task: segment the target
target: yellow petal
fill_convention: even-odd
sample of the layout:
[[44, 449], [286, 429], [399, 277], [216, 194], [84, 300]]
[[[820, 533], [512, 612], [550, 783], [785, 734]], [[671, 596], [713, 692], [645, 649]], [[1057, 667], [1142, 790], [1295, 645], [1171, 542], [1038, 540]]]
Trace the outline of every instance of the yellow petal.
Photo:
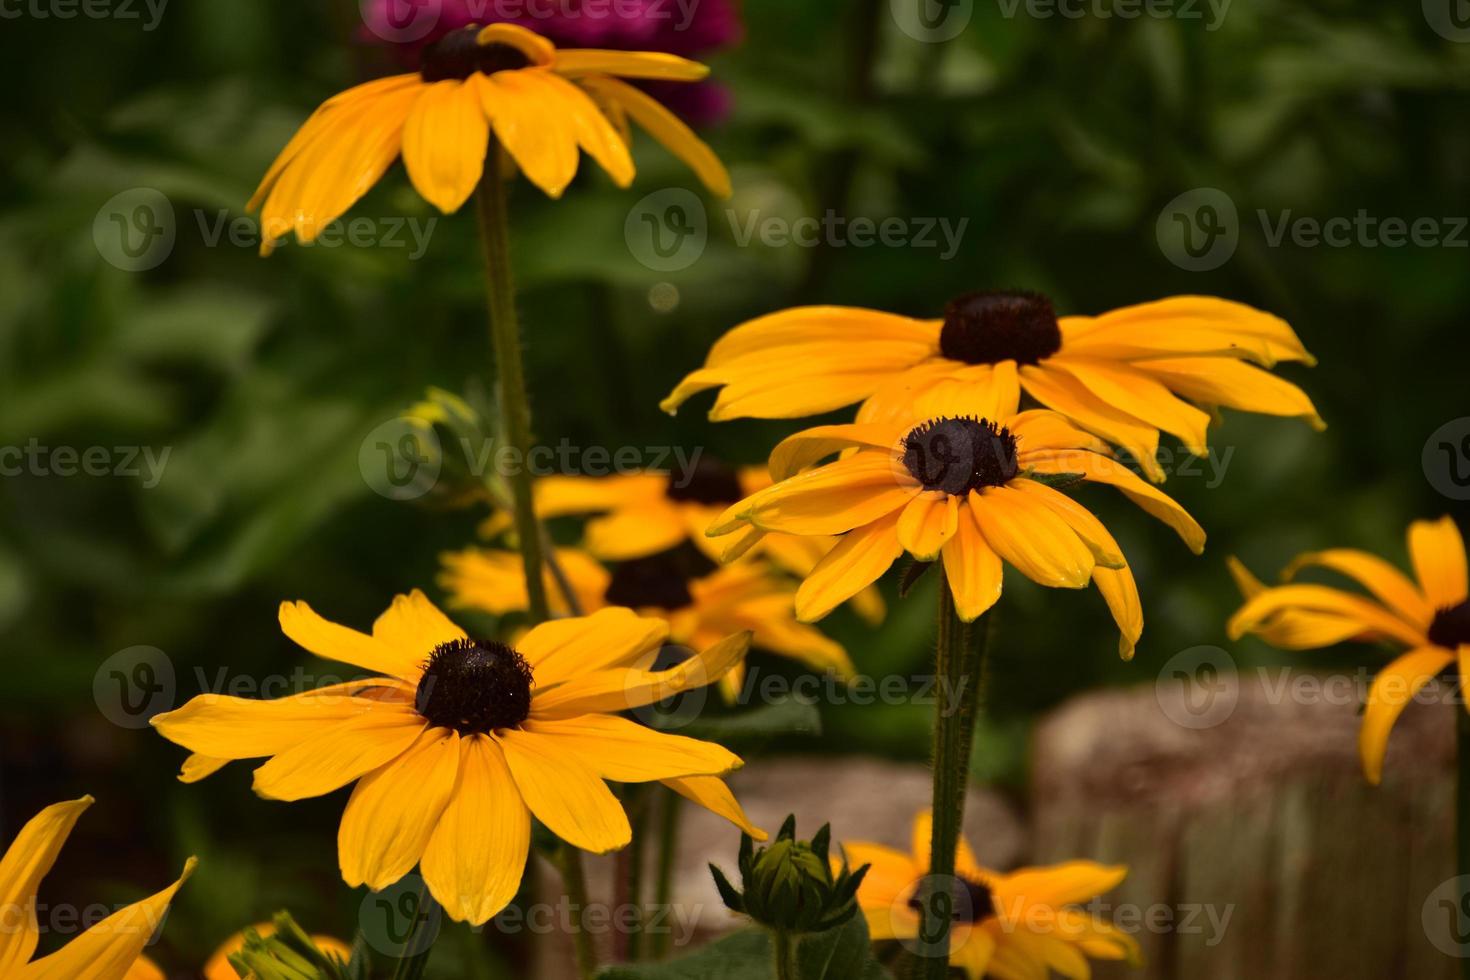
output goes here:
[[1278, 614], [1297, 615], [1303, 613], [1325, 614], [1355, 623], [1359, 634], [1378, 633], [1413, 647], [1422, 646], [1425, 641], [1424, 633], [1377, 604], [1362, 596], [1323, 586], [1309, 585], [1287, 585], [1268, 589], [1250, 598], [1230, 619], [1226, 627], [1232, 640], [1254, 630]]
[[635, 174], [634, 165], [627, 144], [618, 131], [588, 95], [584, 91], [555, 74], [544, 74], [541, 78], [548, 93], [559, 99], [578, 144], [609, 174], [618, 186], [626, 188], [631, 184]]
[[589, 713], [626, 711], [660, 701], [687, 690], [700, 688], [716, 682], [743, 660], [750, 644], [751, 633], [745, 632], [727, 637], [700, 653], [667, 670], [657, 671], [626, 669], [601, 670], [576, 676], [544, 692], [539, 690], [532, 695], [532, 718], [537, 720], [572, 717]]
[[654, 731], [627, 719], [610, 715], [586, 715], [578, 717], [528, 721], [524, 727], [526, 731], [539, 736], [552, 746], [551, 751], [576, 758], [601, 778], [626, 783], [635, 783], [689, 776], [721, 776], [743, 765], [740, 758], [721, 746], [691, 738]]
[[712, 776], [691, 776], [660, 780], [664, 785], [684, 797], [731, 822], [744, 833], [757, 841], [768, 840], [769, 834], [753, 824], [731, 791], [722, 779]]
[[452, 919], [479, 927], [508, 905], [519, 889], [530, 848], [530, 814], [512, 776], [499, 743], [491, 737], [477, 734], [460, 738], [459, 783], [432, 834], [422, 857], [422, 872], [431, 893]]
[[1376, 785], [1380, 782], [1389, 734], [1398, 717], [1421, 689], [1455, 659], [1443, 648], [1428, 646], [1411, 650], [1390, 663], [1379, 672], [1370, 688], [1359, 736], [1359, 745], [1365, 776], [1370, 783]]
[[1412, 563], [1422, 589], [1430, 604], [1437, 609], [1451, 608], [1467, 600], [1467, 561], [1464, 541], [1454, 521], [1446, 515], [1437, 521], [1415, 521], [1408, 531], [1409, 547]]
[[429, 84], [405, 119], [402, 152], [406, 169], [414, 185], [427, 200], [445, 213], [457, 211], [475, 190], [484, 171], [488, 144], [489, 124], [477, 97], [479, 92], [471, 82], [449, 79]]
[[1118, 309], [1092, 319], [1084, 330], [1068, 329], [1069, 323], [1063, 322], [1064, 352], [1113, 359], [1132, 359], [1196, 355], [1246, 357], [1268, 366], [1282, 360], [1299, 360], [1309, 364], [1316, 363], [1289, 325], [1278, 317], [1240, 303], [1204, 296], [1180, 296]]
[[438, 727], [425, 732], [416, 744], [393, 762], [358, 781], [342, 817], [338, 835], [339, 863], [343, 880], [350, 886], [366, 885], [376, 891], [396, 882], [417, 865], [455, 789], [459, 764], [459, 734]]
[[534, 672], [535, 685], [541, 688], [591, 673], [651, 661], [651, 657], [668, 638], [670, 625], [664, 619], [640, 616], [624, 607], [601, 609], [588, 616], [554, 620], [538, 625], [517, 642], [516, 648], [527, 660]]
[[605, 853], [626, 846], [631, 838], [631, 830], [624, 809], [602, 780], [580, 758], [562, 753], [551, 740], [525, 731], [509, 729], [496, 734], [518, 789], [533, 814], [554, 834], [576, 847], [594, 853]]
[[797, 591], [795, 605], [797, 618], [804, 622], [814, 622], [879, 579], [904, 550], [896, 530], [900, 511], [896, 510], [851, 531], [819, 561]]
[[1074, 904], [1083, 904], [1116, 888], [1127, 877], [1128, 867], [1120, 865], [1106, 865], [1090, 861], [1072, 861], [1050, 866], [1022, 868], [1001, 877], [995, 888], [998, 904], [1017, 902], [1024, 906], [1036, 905], [1057, 907]]
[[192, 856], [185, 864], [181, 877], [171, 886], [142, 901], [129, 905], [88, 929], [59, 950], [12, 974], [18, 980], [120, 980], [137, 961], [161, 925], [176, 892], [191, 875], [197, 862]]
[[1064, 474], [1080, 474], [1088, 481], [1103, 483], [1116, 487], [1146, 512], [1173, 528], [1196, 555], [1203, 550], [1205, 539], [1204, 529], [1173, 499], [1141, 479], [1120, 462], [1089, 452], [1077, 450], [1062, 450], [1031, 455], [1020, 453], [1020, 463], [1023, 470], [1031, 469], [1041, 473]]
[[[166, 976], [160, 968], [146, 956], [138, 958], [123, 976], [122, 980], [167, 980]], [[206, 980], [212, 979], [206, 973]]]
[[271, 701], [210, 694], [196, 696], [179, 709], [157, 715], [149, 722], [163, 737], [200, 755], [220, 759], [242, 759], [278, 754], [346, 720], [395, 706], [349, 693], [361, 690], [361, 685], [347, 684]]
[[79, 817], [95, 801], [89, 795], [79, 799], [48, 806], [26, 823], [8, 847], [0, 864], [0, 912], [4, 912], [4, 928], [0, 928], [0, 976], [14, 976], [21, 966], [29, 961], [37, 946], [39, 934], [36, 912], [36, 893], [42, 879], [49, 871]]
[[1133, 367], [1154, 377], [1173, 391], [1202, 405], [1219, 406], [1270, 415], [1301, 418], [1317, 429], [1325, 428], [1325, 424], [1308, 396], [1299, 387], [1258, 367], [1234, 358], [1208, 358], [1156, 359], [1133, 362]]
[[896, 528], [900, 543], [915, 558], [922, 561], [931, 561], [937, 558], [941, 549], [956, 533], [959, 517], [959, 498], [938, 491], [926, 491], [915, 496], [901, 512]]
[[437, 646], [466, 638], [467, 634], [455, 624], [426, 597], [422, 591], [415, 589], [409, 595], [397, 595], [390, 606], [373, 624], [372, 637], [396, 653], [404, 663], [414, 663], [420, 667]]
[[592, 49], [568, 49], [557, 53], [554, 66], [557, 74], [567, 77], [579, 77], [591, 75], [608, 75], [632, 78], [687, 82], [701, 80], [709, 74], [708, 66], [667, 53]]
[[469, 82], [478, 87], [484, 113], [489, 116], [497, 139], [531, 182], [553, 198], [559, 198], [576, 174], [579, 161], [577, 137], [571, 121], [558, 111], [561, 103], [556, 90], [542, 76], [547, 73], [531, 69], [499, 72], [492, 76], [474, 75]]
[[621, 561], [655, 554], [677, 546], [687, 539], [687, 529], [684, 525], [679, 511], [669, 501], [661, 501], [653, 505], [620, 510], [607, 516], [593, 519], [587, 523], [585, 531], [587, 549], [600, 558], [610, 561]]
[[1022, 367], [1020, 374], [1023, 389], [1043, 405], [1060, 413], [1087, 430], [1126, 450], [1153, 481], [1161, 481], [1166, 477], [1158, 460], [1159, 436], [1157, 428], [1101, 400], [1067, 373], [1050, 369], [1044, 364]]
[[910, 426], [906, 424], [884, 423], [846, 424], [813, 427], [790, 436], [778, 443], [769, 458], [769, 470], [772, 481], [786, 480], [830, 455], [852, 448], [861, 448], [885, 452], [897, 449]]
[[1063, 519], [1091, 550], [1097, 563], [1106, 568], [1120, 569], [1126, 566], [1126, 561], [1116, 541], [1099, 519], [1074, 499], [1034, 480], [1021, 478], [1011, 481], [1009, 487], [1032, 497]]
[[1103, 402], [1150, 425], [1171, 433], [1180, 439], [1191, 453], [1202, 456], [1207, 453], [1207, 430], [1210, 418], [1207, 413], [1174, 396], [1163, 384], [1128, 365], [1071, 356], [1058, 355], [1047, 360], [1047, 370], [1066, 372]]
[[1003, 560], [1040, 584], [1052, 587], [1083, 588], [1090, 581], [1095, 564], [1092, 553], [1065, 521], [1026, 494], [1004, 487], [986, 487], [983, 494], [971, 493], [970, 510], [987, 542]]
[[194, 753], [187, 757], [182, 765], [179, 780], [184, 783], [192, 783], [197, 782], [213, 774], [233, 760], [217, 758]]
[[921, 488], [904, 467], [885, 452], [861, 452], [794, 476], [731, 508], [709, 532], [715, 534], [738, 525], [737, 514], [764, 530], [810, 535], [840, 534], [901, 510]]
[[714, 194], [721, 197], [730, 197], [731, 187], [728, 172], [710, 147], [676, 116], [656, 100], [632, 86], [609, 77], [594, 76], [582, 79], [581, 84], [596, 95], [615, 103], [671, 153], [691, 168], [704, 185]]
[[490, 24], [478, 32], [476, 42], [482, 47], [497, 44], [510, 45], [523, 53], [535, 65], [548, 65], [558, 58], [555, 45], [551, 40], [529, 29], [516, 24], [502, 22]]
[[356, 666], [373, 672], [401, 678], [415, 684], [421, 673], [421, 666], [432, 646], [411, 653], [397, 646], [391, 646], [383, 640], [331, 622], [319, 616], [304, 602], [282, 602], [279, 611], [279, 621], [283, 633], [303, 648], [316, 655]]
[[942, 556], [947, 586], [953, 594], [957, 613], [963, 622], [972, 622], [991, 608], [1000, 597], [1002, 589], [1003, 569], [1001, 560], [979, 529], [968, 501], [959, 516], [957, 534], [943, 547]]
[[1304, 567], [1319, 566], [1339, 572], [1356, 580], [1407, 621], [1421, 628], [1427, 628], [1435, 610], [1413, 582], [1391, 564], [1372, 554], [1354, 549], [1340, 548], [1304, 554], [1295, 559], [1283, 573], [1283, 577], [1291, 579]]
[[352, 718], [324, 730], [295, 746], [275, 756], [255, 771], [253, 787], [256, 793], [266, 799], [293, 801], [329, 793], [388, 763], [408, 750], [427, 726], [427, 721], [405, 705], [397, 710], [379, 710]]

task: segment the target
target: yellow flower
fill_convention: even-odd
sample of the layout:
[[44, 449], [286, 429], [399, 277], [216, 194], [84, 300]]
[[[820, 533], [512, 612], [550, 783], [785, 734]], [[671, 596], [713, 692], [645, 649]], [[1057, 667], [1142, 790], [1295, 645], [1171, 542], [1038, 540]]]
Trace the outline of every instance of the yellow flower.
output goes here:
[[181, 876], [174, 884], [148, 898], [121, 909], [77, 936], [56, 952], [32, 961], [40, 936], [36, 911], [37, 891], [42, 878], [50, 870], [79, 816], [95, 801], [89, 796], [47, 807], [25, 825], [0, 860], [0, 917], [5, 925], [0, 931], [0, 975], [9, 980], [122, 980], [148, 976], [148, 963], [139, 964], [144, 950], [159, 927], [177, 890], [191, 874], [197, 862], [192, 857], [186, 862]]
[[[806, 430], [781, 442], [770, 457], [771, 472], [780, 482], [730, 507], [707, 532], [715, 537], [742, 531], [748, 536], [772, 531], [796, 534], [843, 535], [842, 541], [817, 564], [796, 593], [797, 618], [812, 622], [879, 578], [904, 551], [921, 561], [941, 560], [961, 619], [972, 622], [1000, 598], [1003, 561], [1044, 586], [1075, 588], [1097, 585], [1121, 630], [1120, 653], [1129, 658], [1142, 631], [1142, 614], [1135, 581], [1115, 540], [1098, 519], [1070, 497], [1035, 479], [1062, 474], [1115, 486], [1146, 511], [1173, 527], [1195, 552], [1203, 549], [1204, 531], [1179, 505], [1106, 454], [1107, 446], [1050, 411], [1030, 411], [997, 419], [991, 404], [977, 418], [969, 391], [942, 387], [915, 401], [908, 420], [824, 426]], [[836, 451], [844, 454], [838, 461], [806, 469]]]
[[[669, 622], [671, 643], [699, 649], [731, 633], [750, 631], [754, 646], [799, 661], [819, 671], [831, 671], [846, 679], [856, 672], [843, 646], [816, 629], [797, 621], [792, 608], [796, 586], [759, 560], [717, 568], [694, 548], [682, 547], [622, 562], [610, 573], [588, 554], [571, 549], [558, 550], [559, 563], [584, 612], [617, 604]], [[497, 615], [526, 609], [523, 563], [515, 552], [473, 548], [440, 556], [445, 569], [439, 581], [455, 606], [487, 611]], [[719, 681], [724, 698], [732, 701], [743, 686], [746, 665], [742, 658]], [[565, 605], [560, 587], [549, 569], [544, 574], [553, 605]]]
[[[1141, 963], [1141, 953], [1134, 937], [1072, 905], [1089, 901], [1117, 886], [1127, 875], [1127, 868], [1082, 861], [1018, 870], [1007, 875], [981, 867], [963, 840], [957, 849], [954, 888], [954, 922], [951, 933], [951, 962], [973, 980], [988, 976], [1001, 980], [1041, 980], [1054, 970], [1068, 977], [1084, 978], [1092, 975], [1086, 957]], [[871, 865], [856, 895], [873, 940], [918, 941], [920, 926], [920, 886], [929, 869], [930, 815], [925, 812], [914, 823], [911, 855], [873, 842], [844, 843], [843, 848], [851, 867]]]
[[366, 193], [401, 154], [411, 182], [430, 203], [447, 213], [463, 205], [483, 177], [490, 132], [530, 180], [555, 199], [577, 174], [580, 147], [598, 162], [620, 186], [628, 186], [634, 177], [626, 120], [630, 117], [691, 168], [714, 193], [729, 196], [729, 175], [709, 147], [660, 103], [616, 77], [695, 82], [708, 74], [707, 67], [669, 54], [585, 49], [558, 50], [549, 40], [514, 24], [457, 30], [425, 49], [420, 72], [387, 77], [357, 86], [328, 99], [305, 123], [270, 167], [247, 208], [260, 208], [266, 255], [289, 230], [308, 243]]
[[[706, 537], [704, 531], [730, 504], [772, 485], [766, 466], [734, 468], [703, 454], [687, 472], [640, 472], [605, 477], [553, 476], [538, 480], [535, 490], [537, 512], [543, 519], [594, 514], [585, 526], [585, 548], [598, 559], [616, 561], [647, 557], [692, 542], [713, 561], [728, 562], [747, 555], [761, 555], [781, 570], [802, 579], [837, 542], [836, 537], [765, 534], [740, 543], [740, 548]], [[868, 588], [854, 597], [853, 608], [870, 624], [881, 622], [886, 609], [880, 592]], [[481, 529], [490, 536], [509, 527], [509, 514], [495, 514]]]
[[340, 869], [346, 884], [382, 890], [418, 865], [431, 893], [453, 918], [479, 925], [504, 908], [517, 892], [528, 853], [532, 814], [555, 835], [583, 850], [601, 853], [621, 848], [631, 840], [627, 816], [604, 780], [629, 783], [673, 779], [695, 783], [691, 793], [735, 805], [718, 777], [742, 765], [740, 758], [717, 745], [650, 730], [615, 714], [712, 682], [743, 658], [750, 637], [731, 635], [670, 671], [649, 670], [669, 631], [666, 623], [617, 608], [541, 624], [511, 646], [469, 638], [420, 592], [398, 597], [366, 634], [326, 621], [301, 602], [281, 605], [282, 632], [311, 652], [379, 675], [270, 701], [206, 694], [152, 720], [162, 735], [192, 751], [180, 779], [196, 782], [231, 760], [270, 757], [254, 772], [254, 790], [263, 798], [290, 801], [319, 796], [356, 782], [337, 837]]
[[1436, 521], [1415, 521], [1408, 529], [1408, 548], [1417, 583], [1382, 559], [1360, 550], [1341, 548], [1303, 554], [1283, 574], [1288, 579], [1309, 565], [1325, 568], [1356, 580], [1372, 597], [1315, 584], [1288, 584], [1267, 588], [1233, 559], [1231, 569], [1247, 600], [1228, 622], [1232, 640], [1252, 632], [1281, 648], [1298, 650], [1325, 647], [1347, 640], [1386, 641], [1408, 650], [1381, 670], [1370, 688], [1358, 744], [1366, 777], [1374, 785], [1380, 782], [1389, 733], [1402, 711], [1428, 682], [1455, 664], [1462, 679], [1470, 675], [1470, 593], [1465, 545], [1458, 527], [1448, 516]]
[[923, 320], [857, 308], [802, 307], [767, 315], [735, 327], [714, 345], [703, 367], [688, 375], [661, 404], [669, 413], [702, 389], [722, 388], [710, 413], [711, 419], [803, 417], [863, 401], [857, 422], [885, 422], [906, 416], [914, 396], [938, 386], [962, 387], [1008, 414], [1018, 408], [1021, 391], [1089, 431], [1129, 451], [1154, 480], [1164, 479], [1157, 457], [1160, 429], [1177, 436], [1192, 453], [1205, 455], [1209, 410], [1219, 406], [1275, 415], [1300, 416], [1320, 428], [1322, 420], [1301, 389], [1254, 366], [1294, 360], [1315, 362], [1283, 320], [1241, 304], [1208, 297], [1184, 296], [1118, 309], [1096, 317], [1056, 317], [1049, 299], [1025, 292], [983, 292], [964, 295], [948, 304], [943, 319]]

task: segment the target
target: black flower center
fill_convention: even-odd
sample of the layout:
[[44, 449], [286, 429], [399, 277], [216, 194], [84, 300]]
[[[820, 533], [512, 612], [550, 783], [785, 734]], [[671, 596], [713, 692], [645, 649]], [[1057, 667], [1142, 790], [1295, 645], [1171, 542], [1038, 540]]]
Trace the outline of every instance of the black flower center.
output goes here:
[[416, 710], [433, 725], [454, 729], [464, 736], [517, 726], [528, 717], [531, 704], [532, 670], [520, 653], [501, 643], [463, 639], [441, 644], [430, 653], [416, 695]]
[[668, 498], [675, 501], [693, 502], [707, 505], [732, 504], [738, 501], [744, 496], [737, 471], [723, 461], [702, 453], [691, 468], [683, 472], [671, 473], [665, 493]]
[[924, 423], [910, 431], [904, 438], [903, 462], [911, 474], [928, 490], [937, 490], [956, 496], [988, 486], [1001, 486], [1018, 475], [1017, 440], [1007, 429], [994, 422], [969, 418], [943, 418]]
[[1431, 643], [1452, 650], [1461, 645], [1470, 645], [1470, 599], [1455, 606], [1439, 610], [1435, 615], [1428, 630], [1427, 636]]
[[[956, 875], [951, 878], [951, 919], [956, 922], [976, 923], [995, 916], [997, 911], [992, 890], [983, 883], [970, 880], [962, 876]], [[908, 906], [920, 914], [924, 912], [922, 889], [918, 889], [908, 902]]]
[[951, 301], [946, 307], [940, 338], [940, 352], [947, 358], [973, 364], [987, 364], [1010, 360], [1023, 364], [1034, 364], [1054, 354], [1061, 348], [1062, 340], [1056, 316], [1050, 300], [1037, 293], [1018, 291], [984, 291], [965, 294]]
[[530, 59], [518, 48], [504, 43], [479, 44], [477, 38], [480, 28], [468, 27], [450, 33], [425, 48], [421, 57], [421, 77], [426, 82], [434, 82], [450, 79], [465, 80], [477, 71], [488, 76], [498, 71], [524, 68], [531, 64]]
[[687, 543], [661, 553], [619, 563], [603, 596], [607, 603], [632, 608], [655, 608], [672, 611], [689, 606], [694, 602], [689, 586], [690, 582], [714, 570], [717, 566], [693, 545]]

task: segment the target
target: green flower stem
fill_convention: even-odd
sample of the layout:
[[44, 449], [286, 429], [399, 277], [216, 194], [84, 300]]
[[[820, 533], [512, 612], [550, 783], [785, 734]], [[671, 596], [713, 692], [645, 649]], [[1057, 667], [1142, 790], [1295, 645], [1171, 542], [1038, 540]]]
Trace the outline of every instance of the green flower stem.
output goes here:
[[799, 938], [786, 930], [776, 929], [772, 931], [776, 980], [797, 980], [799, 975], [796, 955]]
[[416, 948], [421, 945], [420, 934], [436, 916], [435, 901], [428, 891], [426, 883], [420, 883], [418, 899], [414, 909], [414, 918], [404, 947], [408, 954], [397, 960], [391, 980], [420, 980], [424, 973], [432, 950], [432, 940], [422, 943], [423, 949]]
[[514, 500], [514, 521], [524, 566], [530, 620], [533, 625], [549, 618], [542, 568], [543, 540], [534, 509], [533, 478], [527, 463], [531, 448], [531, 413], [523, 364], [521, 331], [516, 311], [511, 263], [505, 182], [500, 175], [498, 142], [492, 136], [476, 201], [484, 260], [491, 337], [496, 364], [501, 419], [506, 439], [520, 463], [509, 477]]
[[628, 799], [626, 806], [632, 826], [632, 843], [618, 855], [617, 881], [620, 893], [616, 905], [630, 905], [634, 910], [628, 930], [615, 932], [621, 960], [635, 963], [641, 955], [641, 942], [644, 925], [642, 919], [643, 875], [646, 853], [648, 814], [651, 787], [636, 784], [628, 786]]
[[564, 890], [569, 902], [578, 973], [582, 980], [593, 980], [598, 970], [597, 954], [592, 934], [585, 928], [584, 917], [588, 904], [588, 894], [581, 852], [570, 844], [562, 843], [556, 854], [556, 863], [563, 879]]
[[[1456, 807], [1457, 875], [1462, 876], [1470, 875], [1470, 714], [1459, 705], [1454, 708], [1457, 718], [1457, 768]], [[1460, 974], [1463, 980], [1470, 980], [1470, 957], [1460, 958]]]
[[934, 727], [932, 822], [929, 875], [924, 879], [921, 901], [922, 925], [919, 936], [921, 960], [919, 976], [927, 980], [946, 980], [948, 969], [954, 896], [950, 884], [954, 874], [955, 858], [963, 817], [975, 723], [980, 704], [985, 652], [982, 631], [959, 620], [949, 584], [940, 569], [936, 651], [936, 673], [938, 697]]
[[[659, 848], [655, 896], [656, 910], [661, 913], [670, 908], [672, 901], [672, 886], [678, 838], [682, 797], [670, 790], [660, 787], [658, 795], [660, 803], [659, 822]], [[650, 952], [653, 959], [662, 959], [670, 952], [671, 934], [667, 927], [650, 936]]]

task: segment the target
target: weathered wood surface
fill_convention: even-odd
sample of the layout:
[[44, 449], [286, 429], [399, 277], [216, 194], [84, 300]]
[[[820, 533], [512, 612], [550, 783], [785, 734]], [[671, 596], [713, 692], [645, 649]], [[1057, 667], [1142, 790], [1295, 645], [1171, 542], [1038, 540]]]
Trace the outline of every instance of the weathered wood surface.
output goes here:
[[[1141, 972], [1105, 965], [1096, 976], [1145, 980], [1452, 980], [1459, 962], [1438, 950], [1426, 932], [1422, 909], [1438, 885], [1453, 877], [1453, 711], [1451, 704], [1410, 704], [1393, 733], [1382, 787], [1370, 787], [1361, 775], [1357, 753], [1358, 709], [1352, 697], [1285, 697], [1273, 677], [1241, 676], [1229, 710], [1202, 715], [1178, 685], [1095, 693], [1076, 698], [1047, 718], [1036, 732], [1033, 757], [1032, 844], [1038, 862], [1083, 857], [1131, 865], [1129, 880], [1113, 895], [1116, 914], [1170, 916], [1171, 925], [1137, 929], [1149, 962]], [[1431, 910], [1444, 942], [1448, 910]]]

